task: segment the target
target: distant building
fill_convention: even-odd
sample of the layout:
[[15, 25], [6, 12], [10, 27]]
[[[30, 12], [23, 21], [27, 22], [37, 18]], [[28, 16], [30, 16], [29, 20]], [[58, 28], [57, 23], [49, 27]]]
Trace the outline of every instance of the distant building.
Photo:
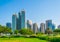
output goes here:
[[11, 23], [6, 23], [6, 27], [11, 28]]
[[32, 30], [32, 21], [31, 20], [27, 20], [27, 28], [28, 28]]
[[60, 29], [60, 25], [58, 25], [58, 29]]
[[55, 30], [55, 24], [52, 24], [52, 30]]
[[17, 26], [17, 15], [15, 13], [12, 17], [12, 31], [14, 32], [16, 30]]
[[33, 26], [33, 32], [36, 34], [38, 31], [38, 27], [37, 23], [34, 23]]
[[46, 23], [46, 28], [48, 28], [52, 29], [52, 20], [47, 20]]
[[42, 23], [40, 25], [41, 32], [44, 33], [45, 33], [45, 25], [46, 24]]

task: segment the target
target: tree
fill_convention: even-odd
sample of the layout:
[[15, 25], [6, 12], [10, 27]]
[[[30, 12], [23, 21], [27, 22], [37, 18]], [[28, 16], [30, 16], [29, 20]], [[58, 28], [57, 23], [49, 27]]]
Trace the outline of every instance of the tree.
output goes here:
[[33, 31], [29, 29], [22, 29], [18, 32], [24, 35], [29, 35], [33, 34]]
[[18, 34], [19, 32], [20, 31], [16, 30], [15, 29], [14, 34]]
[[0, 26], [0, 33], [11, 33], [12, 32], [11, 28], [9, 28], [4, 26]]
[[52, 32], [56, 33], [60, 33], [60, 29], [56, 29]]
[[52, 34], [54, 32], [49, 28], [47, 28], [45, 32], [47, 34]]

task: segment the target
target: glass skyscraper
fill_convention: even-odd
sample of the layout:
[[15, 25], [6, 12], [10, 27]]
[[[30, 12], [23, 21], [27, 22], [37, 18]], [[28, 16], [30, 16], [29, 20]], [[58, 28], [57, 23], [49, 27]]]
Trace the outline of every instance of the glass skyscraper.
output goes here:
[[55, 24], [52, 24], [52, 30], [55, 30]]
[[25, 28], [25, 11], [23, 9], [22, 11], [18, 13], [18, 23], [17, 21], [18, 25], [18, 28], [17, 29], [19, 30], [23, 28]]
[[21, 28], [21, 13], [19, 11], [18, 16], [18, 23], [17, 21], [18, 25], [18, 28], [16, 29], [20, 30]]
[[19, 19], [17, 17], [16, 19], [16, 29], [19, 30], [18, 26], [20, 25], [18, 25], [19, 21], [18, 23]]
[[46, 28], [48, 28], [52, 29], [52, 20], [47, 20], [46, 23]]
[[23, 9], [21, 12], [21, 28], [25, 28], [25, 11]]
[[12, 17], [12, 31], [14, 32], [16, 30], [17, 24], [17, 15], [15, 13]]

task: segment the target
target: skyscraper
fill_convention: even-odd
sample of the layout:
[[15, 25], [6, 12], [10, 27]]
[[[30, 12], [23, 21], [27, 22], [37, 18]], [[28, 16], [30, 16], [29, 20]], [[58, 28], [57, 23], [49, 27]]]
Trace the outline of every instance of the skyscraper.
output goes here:
[[14, 32], [16, 30], [17, 24], [17, 15], [15, 14], [13, 14], [12, 19], [12, 31]]
[[16, 18], [16, 29], [19, 30], [18, 26], [19, 28], [19, 20], [20, 19]]
[[46, 28], [48, 28], [52, 29], [52, 20], [47, 20], [46, 23]]
[[37, 23], [34, 23], [33, 26], [33, 32], [36, 34], [38, 31], [38, 27]]
[[44, 33], [45, 33], [45, 25], [46, 24], [42, 23], [40, 25], [41, 32]]
[[16, 29], [20, 30], [21, 28], [21, 13], [19, 11], [18, 16], [18, 23], [17, 21], [18, 25], [18, 28]]
[[31, 20], [27, 20], [27, 28], [28, 28], [32, 30], [32, 21]]
[[25, 28], [25, 11], [23, 9], [21, 12], [21, 28]]
[[52, 24], [52, 30], [55, 30], [55, 24]]
[[11, 23], [7, 22], [9, 23], [6, 23], [6, 27], [11, 28]]

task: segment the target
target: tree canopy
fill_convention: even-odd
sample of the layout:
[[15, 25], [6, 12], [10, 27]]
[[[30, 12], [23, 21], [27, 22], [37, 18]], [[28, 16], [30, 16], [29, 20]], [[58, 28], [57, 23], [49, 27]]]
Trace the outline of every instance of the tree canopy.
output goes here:
[[52, 34], [54, 32], [49, 28], [47, 28], [45, 32], [47, 34]]
[[10, 30], [12, 29], [4, 26], [2, 26], [0, 25], [0, 33], [11, 33], [12, 31]]
[[32, 30], [28, 29], [22, 29], [18, 32], [25, 35], [30, 35], [34, 32]]
[[54, 32], [58, 32], [56, 33], [60, 32], [60, 29], [55, 29]]

